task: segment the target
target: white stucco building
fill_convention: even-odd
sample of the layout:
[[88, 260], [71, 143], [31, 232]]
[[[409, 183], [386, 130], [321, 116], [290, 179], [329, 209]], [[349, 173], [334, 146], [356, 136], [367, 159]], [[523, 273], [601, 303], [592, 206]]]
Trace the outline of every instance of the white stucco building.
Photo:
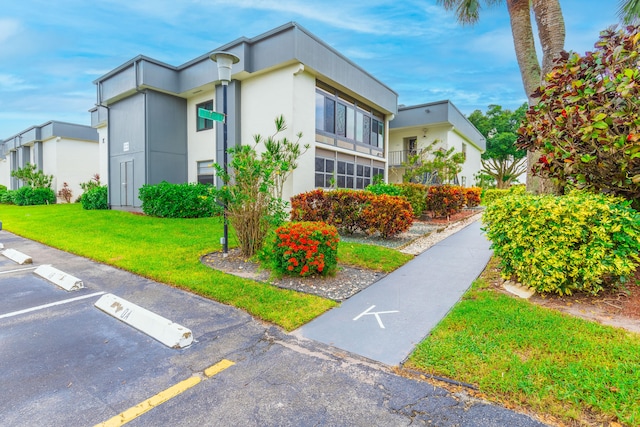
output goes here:
[[74, 200], [83, 193], [79, 183], [89, 181], [95, 174], [99, 173], [99, 155], [98, 132], [90, 126], [67, 123], [56, 121], [50, 121], [38, 126], [33, 126], [5, 140], [0, 140], [0, 184], [5, 185], [8, 189], [13, 190], [20, 188], [22, 184], [19, 180], [11, 176], [11, 172], [25, 167], [27, 163], [34, 164], [47, 175], [53, 175], [52, 189], [57, 194], [66, 182], [72, 191]]
[[389, 182], [396, 183], [401, 182], [404, 171], [403, 163], [407, 161], [409, 155], [414, 155], [424, 148], [435, 142], [436, 146], [446, 150], [454, 147], [455, 152], [461, 152], [465, 154], [465, 161], [457, 178], [457, 184], [464, 186], [472, 186], [474, 182], [474, 176], [482, 168], [481, 161], [481, 154], [486, 150], [486, 142], [484, 137], [462, 113], [448, 100], [406, 107], [400, 106], [396, 117], [390, 124], [390, 134], [388, 162], [388, 171]]
[[[215, 51], [230, 52], [240, 59], [232, 68], [227, 94], [228, 147], [252, 143], [256, 134], [266, 136], [274, 133], [274, 118], [283, 115], [287, 123], [287, 131], [277, 137], [295, 140], [298, 133], [304, 134], [301, 143], [311, 146], [299, 160], [297, 168], [284, 186], [283, 198], [318, 188], [340, 188], [363, 189], [379, 174], [390, 182], [400, 182], [402, 174], [397, 168], [408, 151], [418, 149], [437, 138], [444, 148], [456, 147], [456, 151], [466, 151], [467, 159], [459, 179], [461, 185], [473, 185], [473, 176], [480, 168], [480, 154], [484, 149], [484, 139], [468, 120], [448, 101], [398, 108], [398, 96], [394, 91], [298, 24], [291, 22], [253, 38], [240, 38], [204, 54], [180, 66], [173, 66], [145, 56], [135, 57], [94, 81], [96, 88], [96, 106], [90, 110], [93, 135], [89, 138], [93, 159], [80, 162], [77, 156], [90, 154], [79, 148], [75, 155], [43, 151], [43, 144], [51, 139], [55, 132], [47, 131], [45, 136], [12, 137], [4, 149], [14, 166], [26, 164], [27, 159], [55, 175], [57, 188], [65, 181], [75, 185], [99, 173], [103, 184], [109, 184], [109, 206], [118, 209], [140, 209], [138, 190], [144, 184], [197, 182], [217, 184], [212, 163], [223, 163], [223, 124], [198, 117], [198, 108], [223, 112], [223, 92], [217, 66], [209, 57]], [[56, 140], [61, 148], [67, 139], [74, 141], [78, 138], [59, 135]], [[6, 179], [7, 173], [0, 163], [0, 180]], [[67, 158], [71, 163], [69, 172], [63, 172]]]

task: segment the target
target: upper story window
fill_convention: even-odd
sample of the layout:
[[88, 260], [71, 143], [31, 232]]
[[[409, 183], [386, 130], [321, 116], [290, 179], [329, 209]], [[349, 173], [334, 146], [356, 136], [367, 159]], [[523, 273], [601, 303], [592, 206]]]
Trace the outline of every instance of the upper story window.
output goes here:
[[213, 128], [213, 121], [208, 119], [201, 118], [198, 114], [198, 109], [201, 108], [206, 109], [213, 112], [213, 100], [210, 100], [196, 105], [196, 113], [197, 123], [196, 130], [199, 131], [205, 130]]
[[380, 149], [384, 149], [384, 119], [381, 114], [374, 111], [365, 105], [354, 100], [336, 91], [332, 92], [316, 87], [316, 132], [333, 135], [342, 139], [350, 140], [360, 144], [373, 146]]

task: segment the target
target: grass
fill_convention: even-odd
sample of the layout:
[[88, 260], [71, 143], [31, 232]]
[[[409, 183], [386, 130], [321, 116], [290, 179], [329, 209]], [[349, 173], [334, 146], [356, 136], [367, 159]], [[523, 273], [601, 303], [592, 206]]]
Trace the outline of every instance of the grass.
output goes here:
[[[211, 269], [200, 262], [200, 257], [208, 253], [221, 250], [219, 238], [222, 234], [222, 224], [220, 218], [196, 219], [166, 219], [143, 216], [114, 210], [102, 211], [86, 211], [78, 204], [59, 204], [61, 205], [19, 207], [11, 205], [0, 205], [0, 217], [6, 230], [24, 237], [76, 254], [126, 270], [157, 281], [188, 290], [226, 304], [242, 309], [259, 318], [278, 325], [287, 330], [292, 330], [306, 323], [337, 304], [333, 301], [312, 295], [278, 288]], [[386, 268], [393, 268], [388, 261], [383, 263]]]
[[407, 254], [391, 249], [374, 245], [353, 243], [343, 242], [339, 242], [339, 262], [345, 264], [388, 273], [396, 269], [413, 258], [413, 255]]
[[616, 420], [627, 425], [640, 426], [640, 335], [573, 317], [496, 292], [481, 277], [453, 310], [414, 351], [407, 366], [431, 374], [452, 378], [477, 385], [482, 393], [492, 399], [529, 408], [536, 412], [551, 415], [563, 421], [593, 424]]

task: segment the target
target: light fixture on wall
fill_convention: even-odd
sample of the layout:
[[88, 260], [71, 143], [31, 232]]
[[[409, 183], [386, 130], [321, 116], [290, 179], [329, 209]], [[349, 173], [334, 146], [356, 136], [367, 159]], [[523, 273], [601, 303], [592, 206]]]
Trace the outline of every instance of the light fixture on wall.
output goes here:
[[[227, 90], [228, 84], [231, 80], [231, 73], [232, 65], [239, 62], [240, 58], [230, 52], [217, 51], [210, 54], [210, 59], [217, 63], [218, 72], [218, 76], [223, 86], [223, 113], [224, 117], [223, 128], [223, 168], [225, 176], [227, 176], [227, 103]], [[228, 231], [227, 208], [226, 200], [223, 206], [223, 240], [222, 244], [223, 252], [223, 257], [228, 256]]]
[[423, 133], [423, 138], [426, 138], [428, 130], [427, 128], [424, 128], [422, 129]]

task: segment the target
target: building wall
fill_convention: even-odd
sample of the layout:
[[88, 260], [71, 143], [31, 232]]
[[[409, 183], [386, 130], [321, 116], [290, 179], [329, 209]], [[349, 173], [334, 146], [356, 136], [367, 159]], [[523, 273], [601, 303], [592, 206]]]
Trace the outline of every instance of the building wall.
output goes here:
[[[57, 194], [63, 187], [65, 181], [73, 193], [72, 201], [74, 201], [83, 193], [79, 183], [88, 182], [99, 170], [99, 143], [95, 142], [78, 141], [69, 139], [61, 138], [59, 142], [55, 139], [44, 142], [43, 146], [46, 147], [54, 143], [56, 147], [55, 167], [53, 189]], [[50, 158], [45, 156], [45, 165]], [[64, 202], [64, 199], [58, 198], [58, 202]]]
[[98, 133], [99, 157], [99, 163], [98, 172], [102, 185], [106, 185], [108, 181], [109, 171], [109, 144], [108, 129], [106, 122], [97, 128]]
[[[439, 141], [439, 145], [446, 149], [455, 148], [455, 152], [462, 152], [463, 149], [462, 144], [466, 144], [466, 159], [462, 171], [457, 175], [462, 185], [464, 176], [464, 186], [472, 186], [474, 182], [474, 176], [481, 168], [480, 158], [481, 154], [480, 150], [472, 143], [449, 124], [441, 125], [421, 126], [409, 128], [391, 129], [390, 135], [389, 152], [406, 150], [405, 144], [405, 140], [413, 137], [417, 137], [417, 150], [423, 149], [435, 141]], [[393, 167], [389, 169], [389, 182], [394, 183], [398, 183], [402, 182], [402, 176], [404, 172], [404, 168], [400, 167]], [[426, 134], [423, 129], [427, 129]]]
[[197, 163], [201, 161], [207, 161], [211, 160], [215, 162], [216, 148], [216, 128], [223, 124], [214, 121], [212, 129], [197, 131], [197, 105], [212, 99], [215, 107], [215, 90], [210, 90], [202, 92], [188, 100], [186, 109], [188, 142], [188, 182], [194, 183], [197, 182]]
[[10, 189], [11, 182], [11, 178], [10, 174], [11, 170], [10, 165], [10, 153], [7, 153], [7, 155], [4, 159], [0, 159], [0, 185], [4, 185], [8, 189]]
[[[274, 119], [282, 114], [287, 124], [287, 129], [275, 138], [279, 139], [286, 138], [290, 140], [297, 140], [296, 134], [302, 133], [303, 137], [300, 141], [301, 145], [309, 144], [310, 148], [298, 161], [298, 167], [285, 184], [283, 191], [283, 199], [287, 200], [294, 195], [314, 188], [314, 153], [315, 117], [314, 113], [315, 87], [315, 77], [301, 68], [300, 64], [294, 64], [271, 72], [259, 75], [242, 81], [242, 94], [241, 111], [242, 117], [241, 132], [243, 144], [253, 144], [254, 136], [258, 134], [265, 138], [274, 134], [275, 130]], [[259, 145], [258, 150], [263, 148]]]

